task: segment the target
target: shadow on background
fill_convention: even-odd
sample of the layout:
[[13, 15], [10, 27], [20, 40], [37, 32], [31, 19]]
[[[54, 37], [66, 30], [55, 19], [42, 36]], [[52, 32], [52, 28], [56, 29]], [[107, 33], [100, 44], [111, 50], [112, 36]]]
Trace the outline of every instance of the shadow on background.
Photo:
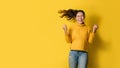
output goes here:
[[88, 61], [88, 67], [86, 68], [100, 68], [99, 64], [99, 60], [97, 59], [99, 59], [98, 54], [101, 50], [104, 51], [106, 51], [108, 48], [109, 47], [105, 45], [108, 45], [108, 43], [102, 40], [102, 39], [99, 34], [100, 26], [99, 27], [101, 19], [100, 16], [95, 15], [97, 14], [94, 14], [92, 15], [88, 18], [90, 24], [95, 25], [93, 24], [98, 24], [99, 28], [96, 34], [95, 35], [93, 43], [91, 44], [90, 45], [88, 49], [89, 54]]

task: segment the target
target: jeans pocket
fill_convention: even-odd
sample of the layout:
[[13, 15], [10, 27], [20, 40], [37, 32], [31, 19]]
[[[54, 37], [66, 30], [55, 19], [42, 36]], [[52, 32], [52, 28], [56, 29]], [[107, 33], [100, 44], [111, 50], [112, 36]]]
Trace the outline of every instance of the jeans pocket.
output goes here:
[[70, 51], [69, 56], [76, 56], [77, 54], [77, 52], [75, 51]]

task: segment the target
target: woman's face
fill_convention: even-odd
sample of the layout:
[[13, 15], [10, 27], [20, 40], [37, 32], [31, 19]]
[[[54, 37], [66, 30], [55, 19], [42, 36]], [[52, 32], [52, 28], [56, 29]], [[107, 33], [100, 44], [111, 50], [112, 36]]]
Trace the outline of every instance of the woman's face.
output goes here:
[[84, 16], [82, 12], [78, 12], [76, 16], [76, 21], [81, 24], [84, 22]]

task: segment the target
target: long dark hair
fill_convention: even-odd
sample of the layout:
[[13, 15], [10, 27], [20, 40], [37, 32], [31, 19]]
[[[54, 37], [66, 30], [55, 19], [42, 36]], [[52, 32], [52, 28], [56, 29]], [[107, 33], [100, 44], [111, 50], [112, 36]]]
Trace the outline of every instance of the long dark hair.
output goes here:
[[78, 12], [82, 12], [85, 19], [85, 12], [83, 10], [79, 10], [70, 9], [66, 10], [59, 10], [58, 13], [63, 15], [59, 16], [62, 18], [66, 17], [64, 18], [67, 18], [67, 20], [75, 20], [76, 15]]

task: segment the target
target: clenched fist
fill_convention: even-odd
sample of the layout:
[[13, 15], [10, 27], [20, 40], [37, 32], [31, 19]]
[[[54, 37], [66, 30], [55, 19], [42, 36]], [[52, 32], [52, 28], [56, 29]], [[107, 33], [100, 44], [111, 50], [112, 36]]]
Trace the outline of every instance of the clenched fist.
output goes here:
[[67, 33], [67, 26], [68, 25], [64, 24], [63, 27], [62, 27], [65, 33], [66, 35]]
[[98, 25], [94, 24], [93, 29], [94, 34], [98, 28]]

